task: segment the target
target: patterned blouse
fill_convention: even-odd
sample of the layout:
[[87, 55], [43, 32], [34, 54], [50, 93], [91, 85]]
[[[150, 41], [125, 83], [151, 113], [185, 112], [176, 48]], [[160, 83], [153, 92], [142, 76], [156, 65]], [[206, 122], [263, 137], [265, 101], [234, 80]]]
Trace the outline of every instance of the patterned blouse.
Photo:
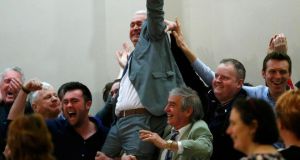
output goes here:
[[244, 157], [240, 159], [242, 160], [284, 160], [284, 159], [281, 154], [277, 153], [275, 154], [254, 154], [247, 157]]

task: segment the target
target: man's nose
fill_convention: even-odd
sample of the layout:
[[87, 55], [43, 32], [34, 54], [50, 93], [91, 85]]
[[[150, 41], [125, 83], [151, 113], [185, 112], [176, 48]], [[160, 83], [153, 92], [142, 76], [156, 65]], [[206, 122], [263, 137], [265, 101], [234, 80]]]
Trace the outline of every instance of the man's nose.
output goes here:
[[165, 112], [168, 112], [169, 110], [168, 104], [164, 109]]
[[58, 101], [58, 97], [54, 96], [52, 96], [51, 99], [53, 101]]
[[217, 82], [221, 82], [221, 78], [222, 77], [218, 76], [216, 77], [215, 78], [216, 83]]
[[133, 29], [139, 29], [139, 25], [135, 24], [134, 23]]

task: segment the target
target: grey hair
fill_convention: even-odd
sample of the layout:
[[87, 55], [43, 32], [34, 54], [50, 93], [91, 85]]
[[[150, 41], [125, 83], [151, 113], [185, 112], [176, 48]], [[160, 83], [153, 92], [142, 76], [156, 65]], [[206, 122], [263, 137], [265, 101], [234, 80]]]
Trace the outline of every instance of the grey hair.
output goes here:
[[232, 64], [236, 71], [239, 79], [245, 80], [246, 74], [246, 70], [244, 66], [241, 62], [237, 60], [232, 58], [227, 58], [229, 59], [222, 59], [220, 62], [220, 64]]
[[[29, 98], [30, 104], [34, 104], [32, 103], [34, 102], [38, 99], [39, 95], [39, 92], [40, 90], [35, 90], [37, 91], [32, 92]], [[53, 89], [54, 91], [54, 87], [53, 86], [46, 82], [42, 82], [42, 89], [41, 90], [51, 90]]]
[[9, 67], [5, 69], [4, 70], [4, 71], [0, 73], [1, 81], [5, 78], [4, 77], [8, 71], [14, 71], [20, 74], [21, 75], [21, 79], [22, 83], [26, 80], [25, 79], [24, 73], [21, 68], [17, 66], [12, 66], [14, 67]]
[[185, 86], [183, 86], [181, 87], [176, 88], [172, 89], [169, 93], [169, 96], [180, 96], [182, 97], [181, 104], [181, 110], [184, 111], [188, 109], [188, 108], [192, 108], [193, 110], [193, 112], [190, 118], [190, 122], [194, 122], [203, 118], [204, 116], [204, 114], [202, 104], [197, 92], [190, 88]]
[[147, 11], [145, 10], [139, 10], [135, 12], [134, 15], [143, 15], [147, 16]]

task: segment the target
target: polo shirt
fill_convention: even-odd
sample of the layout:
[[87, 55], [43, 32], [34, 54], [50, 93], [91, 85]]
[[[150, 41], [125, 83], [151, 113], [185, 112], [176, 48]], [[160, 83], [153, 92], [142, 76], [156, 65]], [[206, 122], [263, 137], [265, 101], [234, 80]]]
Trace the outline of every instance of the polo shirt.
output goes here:
[[52, 137], [52, 141], [54, 145], [54, 155], [57, 160], [90, 160], [95, 158], [97, 151], [100, 151], [104, 143], [108, 130], [102, 125], [101, 120], [97, 119], [93, 117], [88, 118], [96, 125], [97, 129], [96, 133], [85, 140], [79, 135], [69, 123], [66, 119], [59, 118], [52, 120], [46, 120], [48, 128], [51, 133]]

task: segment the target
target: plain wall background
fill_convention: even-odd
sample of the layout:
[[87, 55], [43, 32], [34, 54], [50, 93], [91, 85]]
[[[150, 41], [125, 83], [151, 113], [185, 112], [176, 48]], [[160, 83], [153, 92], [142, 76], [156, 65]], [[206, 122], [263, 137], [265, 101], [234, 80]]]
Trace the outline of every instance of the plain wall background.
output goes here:
[[[102, 105], [102, 89], [107, 82], [115, 79], [119, 71], [114, 52], [121, 47], [122, 42], [129, 41], [128, 35], [130, 19], [135, 11], [145, 8], [145, 0], [25, 0], [21, 1], [15, 0], [0, 0], [0, 71], [9, 66], [19, 65], [24, 71], [27, 79], [37, 77], [41, 80], [49, 82], [57, 88], [62, 84], [69, 81], [80, 81], [87, 85], [93, 93], [93, 106], [90, 112], [95, 113]], [[262, 63], [270, 38], [273, 34], [282, 32], [288, 37], [288, 52], [293, 62], [292, 81], [297, 82], [300, 78], [300, 73], [296, 69], [300, 67], [297, 62], [300, 58], [299, 52], [300, 48], [299, 40], [300, 34], [300, 0], [294, 0], [255, 0], [251, 1], [247, 0], [165, 0], [166, 19], [174, 20], [176, 16], [181, 21], [186, 40], [195, 53], [214, 70], [220, 60], [231, 57], [239, 60], [245, 65], [247, 72], [246, 81], [256, 85], [264, 83], [261, 73]]]

